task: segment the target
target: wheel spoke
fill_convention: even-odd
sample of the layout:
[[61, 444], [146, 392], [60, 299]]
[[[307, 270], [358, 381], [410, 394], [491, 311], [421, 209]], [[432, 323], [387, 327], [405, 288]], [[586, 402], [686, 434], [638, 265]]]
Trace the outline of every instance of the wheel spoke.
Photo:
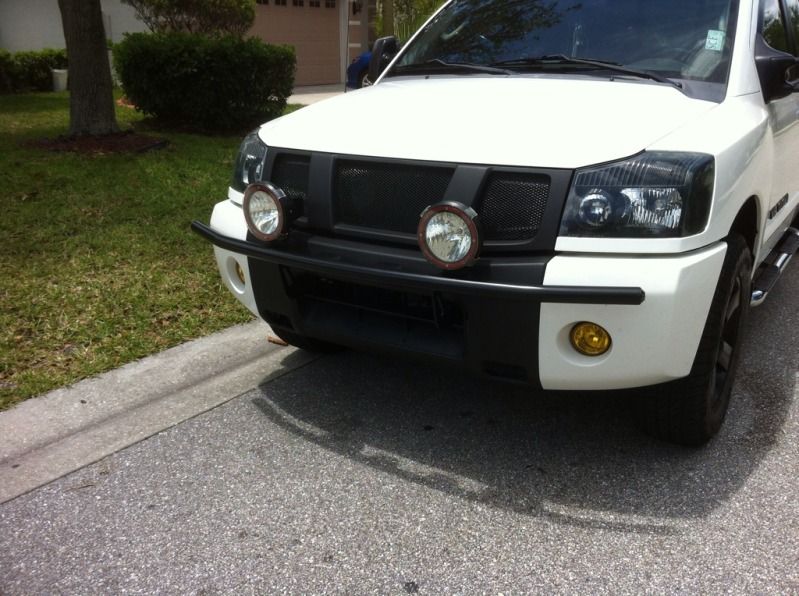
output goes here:
[[740, 283], [736, 279], [736, 283], [732, 295], [728, 304], [727, 309], [725, 316], [725, 323], [730, 321], [735, 315], [741, 306], [741, 298]]
[[733, 351], [733, 346], [726, 341], [722, 341], [719, 350], [717, 361], [718, 366], [724, 371], [729, 371], [731, 363]]

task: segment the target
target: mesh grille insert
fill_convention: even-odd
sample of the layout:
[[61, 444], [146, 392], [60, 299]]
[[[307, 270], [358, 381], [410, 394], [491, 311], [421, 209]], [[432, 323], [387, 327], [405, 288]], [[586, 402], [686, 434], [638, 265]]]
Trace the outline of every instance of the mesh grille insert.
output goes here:
[[518, 173], [496, 172], [490, 175], [478, 210], [484, 231], [487, 240], [511, 241], [531, 239], [537, 234], [542, 222], [549, 194], [550, 182], [547, 176]]
[[305, 199], [307, 195], [309, 184], [309, 172], [310, 156], [305, 155], [281, 154], [275, 158], [271, 176], [271, 182], [284, 191], [289, 198], [296, 199]]
[[338, 222], [350, 225], [404, 233], [415, 234], [421, 213], [427, 206], [441, 201], [453, 173], [452, 168], [421, 166], [391, 163], [379, 163], [345, 160], [341, 160], [336, 165], [334, 191], [335, 211]]
[[[393, 161], [381, 162], [350, 158], [340, 158], [335, 161], [331, 193], [335, 223], [382, 231], [415, 235], [421, 212], [428, 206], [442, 201], [454, 173], [454, 167], [446, 164], [412, 163]], [[535, 239], [542, 224], [550, 192], [550, 179], [547, 175], [525, 171], [494, 171], [489, 174], [482, 191], [475, 202], [474, 208], [479, 213], [486, 241], [520, 242]], [[309, 189], [310, 154], [279, 153], [274, 160], [270, 180], [291, 198], [305, 200]]]

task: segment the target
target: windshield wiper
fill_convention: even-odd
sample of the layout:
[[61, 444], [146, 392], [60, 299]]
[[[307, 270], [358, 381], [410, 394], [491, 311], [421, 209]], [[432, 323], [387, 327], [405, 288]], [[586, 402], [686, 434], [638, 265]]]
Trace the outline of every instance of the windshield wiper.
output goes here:
[[541, 67], [551, 65], [577, 65], [588, 66], [599, 69], [603, 69], [640, 78], [644, 78], [673, 86], [679, 89], [683, 88], [682, 84], [666, 77], [650, 71], [634, 69], [629, 68], [619, 63], [571, 57], [561, 54], [553, 54], [536, 57], [528, 57], [501, 61], [493, 63], [489, 66], [498, 67]]
[[494, 65], [484, 65], [462, 62], [448, 62], [437, 58], [421, 62], [395, 66], [392, 70], [398, 72], [414, 70], [422, 71], [427, 70], [436, 72], [450, 70], [456, 70], [479, 73], [510, 75], [514, 74], [513, 71]]

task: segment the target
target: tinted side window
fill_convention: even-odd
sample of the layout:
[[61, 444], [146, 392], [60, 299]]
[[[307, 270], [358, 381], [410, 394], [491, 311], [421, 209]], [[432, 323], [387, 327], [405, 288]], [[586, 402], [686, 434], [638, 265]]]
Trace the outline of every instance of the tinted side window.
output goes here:
[[762, 0], [761, 7], [761, 25], [763, 37], [772, 48], [786, 52], [790, 51], [787, 39], [785, 26], [779, 0]]
[[[794, 40], [797, 45], [799, 45], [799, 0], [787, 0], [788, 9], [790, 21], [794, 32]], [[797, 47], [797, 51], [799, 52], [799, 47]]]

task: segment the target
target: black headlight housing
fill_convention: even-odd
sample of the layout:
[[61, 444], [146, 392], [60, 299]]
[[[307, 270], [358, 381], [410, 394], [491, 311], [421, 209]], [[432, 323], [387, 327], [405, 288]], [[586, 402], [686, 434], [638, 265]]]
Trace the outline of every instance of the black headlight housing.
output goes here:
[[646, 152], [618, 162], [578, 170], [573, 180], [561, 220], [560, 236], [608, 238], [661, 238], [690, 236], [701, 232], [706, 226], [713, 196], [715, 172], [713, 156], [699, 153], [671, 152]]
[[248, 185], [261, 181], [265, 160], [267, 150], [267, 146], [260, 139], [257, 129], [247, 135], [241, 143], [236, 159], [231, 185], [232, 188], [240, 192], [244, 192]]

